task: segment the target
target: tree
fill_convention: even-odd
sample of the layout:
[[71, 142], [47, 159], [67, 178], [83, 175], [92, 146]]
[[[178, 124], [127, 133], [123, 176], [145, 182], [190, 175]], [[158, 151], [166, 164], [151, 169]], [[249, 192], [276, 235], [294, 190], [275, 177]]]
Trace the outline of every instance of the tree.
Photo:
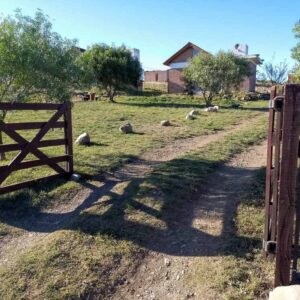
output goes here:
[[216, 61], [216, 69], [217, 77], [220, 83], [220, 92], [224, 94], [230, 93], [234, 89], [238, 89], [245, 77], [251, 75], [249, 63], [247, 60], [239, 56], [234, 55], [232, 52], [227, 52], [219, 51], [215, 57]]
[[201, 89], [207, 106], [211, 105], [214, 96], [218, 94], [223, 94], [228, 93], [234, 89], [237, 89], [246, 76], [250, 75], [249, 63], [245, 59], [236, 56], [230, 52], [219, 51], [215, 56], [202, 53], [192, 59], [188, 67], [184, 71], [184, 75], [185, 79]]
[[185, 80], [191, 84], [192, 83], [197, 86], [201, 89], [207, 106], [211, 105], [212, 99], [213, 99], [213, 95], [217, 93], [219, 89], [219, 83], [215, 79], [214, 75], [215, 65], [215, 60], [213, 56], [204, 53], [199, 55], [192, 59], [188, 67], [184, 69], [183, 74]]
[[296, 60], [297, 62], [297, 66], [294, 68], [292, 78], [294, 82], [300, 82], [300, 43], [300, 19], [295, 25], [293, 31], [297, 40], [298, 40], [296, 45], [292, 50], [292, 58]]
[[[75, 41], [64, 39], [57, 33], [52, 30], [52, 25], [47, 16], [42, 11], [38, 10], [33, 18], [23, 15], [19, 9], [13, 17], [9, 16], [4, 18], [0, 24], [0, 102], [19, 102], [26, 101], [38, 96], [40, 100], [49, 102], [60, 101], [64, 101], [70, 99], [70, 94], [73, 84], [78, 81], [78, 70], [75, 64], [75, 56], [77, 55], [74, 47]], [[0, 121], [4, 121], [6, 115], [6, 111], [0, 111]], [[2, 144], [2, 132], [0, 132], [0, 144]], [[4, 155], [0, 153], [0, 159], [4, 159]]]
[[137, 59], [133, 58], [129, 50], [124, 47], [111, 47], [104, 44], [96, 44], [82, 54], [78, 61], [85, 75], [85, 83], [91, 85], [95, 85], [105, 90], [109, 100], [113, 102], [117, 92], [124, 90], [130, 85], [136, 86], [141, 75], [142, 70], [140, 63]]
[[300, 66], [296, 66], [293, 71], [291, 75], [292, 82], [295, 83], [300, 83]]
[[295, 25], [293, 29], [294, 35], [295, 33], [295, 38], [298, 40], [296, 45], [292, 50], [292, 58], [296, 60], [299, 64], [300, 62], [300, 19]]
[[263, 65], [262, 69], [262, 73], [259, 75], [260, 79], [266, 81], [266, 80], [270, 81], [272, 85], [278, 84], [282, 84], [286, 81], [288, 72], [288, 65], [285, 60], [284, 62], [281, 62], [277, 65], [272, 62], [267, 62]]

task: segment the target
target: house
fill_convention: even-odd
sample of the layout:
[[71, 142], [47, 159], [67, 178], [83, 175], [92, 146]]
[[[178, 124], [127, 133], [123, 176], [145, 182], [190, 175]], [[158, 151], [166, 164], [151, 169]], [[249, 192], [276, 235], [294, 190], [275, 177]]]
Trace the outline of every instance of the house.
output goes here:
[[[210, 53], [194, 44], [189, 42], [180, 49], [163, 63], [170, 68], [167, 70], [145, 71], [144, 76], [144, 83], [153, 83], [158, 82], [166, 84], [168, 93], [182, 93], [186, 91], [185, 83], [182, 77], [182, 72], [184, 68], [188, 66], [190, 60], [198, 54], [203, 53], [210, 54]], [[251, 74], [249, 77], [245, 78], [244, 82], [241, 85], [241, 90], [252, 92], [256, 91], [255, 90], [256, 76], [256, 71], [257, 65], [261, 64], [262, 60], [260, 59], [259, 55], [248, 55], [248, 45], [236, 44], [233, 51], [236, 55], [243, 56], [250, 62]]]

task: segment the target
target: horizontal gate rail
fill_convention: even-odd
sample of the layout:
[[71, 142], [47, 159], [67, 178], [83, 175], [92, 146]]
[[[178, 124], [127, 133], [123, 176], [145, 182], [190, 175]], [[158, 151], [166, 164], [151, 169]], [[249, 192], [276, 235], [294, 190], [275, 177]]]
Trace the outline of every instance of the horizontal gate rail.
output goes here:
[[[23, 123], [11, 123], [7, 124], [3, 123], [0, 123], [0, 130], [2, 130], [2, 131], [6, 128], [8, 128], [12, 130], [23, 130], [36, 129], [40, 129], [45, 126], [47, 122], [27, 122]], [[64, 122], [60, 121], [59, 121], [52, 124], [51, 128], [64, 128]]]
[[[41, 141], [38, 143], [37, 144], [37, 148], [41, 148], [55, 146], [65, 145], [67, 144], [67, 140], [65, 139], [57, 139], [53, 140], [49, 140]], [[0, 145], [0, 153], [4, 153], [8, 152], [17, 151], [22, 149], [28, 144], [26, 143], [22, 143], [18, 144], [14, 144]]]
[[[0, 152], [4, 153], [8, 152], [19, 151], [10, 163], [4, 166], [0, 166], [0, 194], [2, 194], [27, 187], [32, 184], [51, 179], [64, 176], [70, 176], [73, 172], [73, 157], [71, 103], [67, 102], [62, 104], [36, 103], [0, 103], [0, 110], [54, 110], [54, 113], [47, 122], [38, 122], [8, 123], [0, 122], [0, 130], [17, 143], [11, 144], [0, 145]], [[47, 166], [54, 170], [57, 174], [6, 186], [2, 186], [12, 172], [32, 168], [40, 166]], [[53, 146], [65, 146], [65, 154], [60, 156], [49, 157], [38, 148], [52, 147]], [[64, 131], [64, 137], [59, 139], [42, 140], [49, 131], [54, 128], [62, 128]], [[30, 140], [25, 139], [17, 130], [30, 130], [33, 129], [39, 129], [36, 135]], [[24, 161], [28, 154], [33, 154], [38, 159], [34, 160]], [[65, 167], [60, 166], [61, 163], [65, 163]], [[58, 120], [63, 117], [63, 121]]]
[[43, 103], [2, 103], [4, 102], [0, 103], [0, 110], [7, 110], [5, 111], [12, 110], [58, 110], [63, 106], [66, 104]]

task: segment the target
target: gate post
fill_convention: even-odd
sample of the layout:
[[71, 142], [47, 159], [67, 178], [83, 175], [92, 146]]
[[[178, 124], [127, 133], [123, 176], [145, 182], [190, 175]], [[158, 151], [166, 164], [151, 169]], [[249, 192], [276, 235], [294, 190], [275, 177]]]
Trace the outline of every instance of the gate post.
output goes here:
[[[273, 141], [274, 131], [275, 115], [275, 111], [270, 105], [269, 110], [269, 118], [268, 131], [267, 150], [267, 154], [266, 177], [266, 181], [265, 186], [266, 184], [265, 197], [265, 225], [264, 229], [263, 248], [263, 254], [266, 259], [268, 255], [267, 248], [267, 244], [271, 239], [270, 229], [271, 221], [270, 215], [271, 211], [272, 203], [271, 204], [272, 198], [272, 181], [271, 179], [272, 175], [273, 163]], [[272, 101], [276, 96], [276, 86], [273, 86], [271, 90], [270, 101]]]
[[284, 285], [288, 285], [290, 282], [290, 276], [292, 249], [294, 226], [296, 191], [297, 168], [300, 126], [300, 85], [295, 85], [287, 84], [285, 90], [285, 96], [283, 108], [282, 144], [282, 154], [280, 164], [280, 174], [278, 202], [278, 215], [277, 234], [276, 257], [275, 280], [275, 286]]
[[66, 141], [65, 152], [69, 157], [68, 156], [67, 166], [66, 170], [68, 174], [68, 176], [71, 176], [73, 173], [73, 146], [72, 127], [72, 114], [71, 109], [72, 111], [72, 105], [71, 101], [67, 101], [69, 102], [66, 102], [66, 110], [64, 115], [65, 123], [65, 137]]

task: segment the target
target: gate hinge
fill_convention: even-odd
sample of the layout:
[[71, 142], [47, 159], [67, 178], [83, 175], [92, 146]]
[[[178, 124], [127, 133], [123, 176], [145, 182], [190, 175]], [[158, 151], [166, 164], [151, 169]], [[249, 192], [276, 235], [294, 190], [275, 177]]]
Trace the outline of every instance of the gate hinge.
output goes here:
[[276, 111], [282, 111], [283, 106], [284, 98], [283, 96], [278, 96], [273, 99], [269, 101], [269, 108], [274, 109]]
[[263, 249], [266, 253], [271, 254], [275, 254], [276, 250], [276, 246], [277, 242], [275, 241], [267, 241], [263, 240]]

